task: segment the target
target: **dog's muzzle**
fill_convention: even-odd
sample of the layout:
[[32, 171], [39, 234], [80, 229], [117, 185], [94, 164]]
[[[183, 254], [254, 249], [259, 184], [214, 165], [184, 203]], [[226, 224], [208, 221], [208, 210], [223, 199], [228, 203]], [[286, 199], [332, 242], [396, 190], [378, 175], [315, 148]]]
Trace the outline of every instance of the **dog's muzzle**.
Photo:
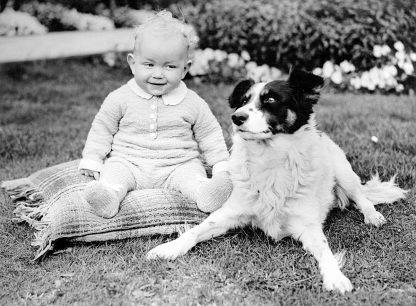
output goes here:
[[235, 125], [240, 126], [248, 119], [249, 115], [243, 112], [235, 112], [231, 117], [232, 120]]

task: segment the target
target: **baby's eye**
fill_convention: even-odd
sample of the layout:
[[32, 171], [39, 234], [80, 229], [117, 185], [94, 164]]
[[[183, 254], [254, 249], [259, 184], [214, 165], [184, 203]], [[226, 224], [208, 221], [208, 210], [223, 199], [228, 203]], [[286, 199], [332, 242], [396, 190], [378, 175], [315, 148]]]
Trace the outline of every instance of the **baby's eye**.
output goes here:
[[170, 69], [175, 69], [178, 67], [175, 65], [168, 65], [167, 67]]
[[152, 67], [155, 66], [151, 63], [144, 63], [142, 64], [146, 67]]

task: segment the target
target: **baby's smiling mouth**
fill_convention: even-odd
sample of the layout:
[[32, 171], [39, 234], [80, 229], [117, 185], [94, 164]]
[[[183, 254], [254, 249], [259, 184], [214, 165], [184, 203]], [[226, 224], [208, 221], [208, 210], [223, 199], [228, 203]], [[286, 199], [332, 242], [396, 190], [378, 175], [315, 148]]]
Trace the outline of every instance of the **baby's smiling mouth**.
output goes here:
[[148, 82], [150, 85], [161, 86], [165, 85], [165, 83], [158, 83]]

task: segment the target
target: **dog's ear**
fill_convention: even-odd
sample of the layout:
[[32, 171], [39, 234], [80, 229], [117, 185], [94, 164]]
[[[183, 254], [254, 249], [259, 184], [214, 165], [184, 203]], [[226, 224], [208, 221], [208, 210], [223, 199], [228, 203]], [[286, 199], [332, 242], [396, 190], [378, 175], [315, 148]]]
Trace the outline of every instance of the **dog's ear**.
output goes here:
[[255, 82], [251, 79], [247, 79], [239, 82], [234, 89], [228, 100], [229, 100], [229, 104], [231, 108], [237, 108], [243, 105], [242, 100], [242, 99], [245, 94]]
[[297, 92], [302, 95], [305, 101], [315, 104], [319, 101], [320, 91], [324, 84], [324, 79], [321, 77], [305, 71], [296, 68], [292, 68], [290, 72], [288, 82], [291, 87]]

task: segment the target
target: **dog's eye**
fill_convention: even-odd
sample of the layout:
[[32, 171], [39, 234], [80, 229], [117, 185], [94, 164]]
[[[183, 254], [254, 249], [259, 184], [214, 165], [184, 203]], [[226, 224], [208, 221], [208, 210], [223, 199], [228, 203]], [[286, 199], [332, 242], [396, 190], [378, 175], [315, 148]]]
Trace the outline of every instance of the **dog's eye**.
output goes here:
[[241, 101], [243, 103], [247, 103], [249, 99], [247, 96], [244, 96]]
[[270, 97], [266, 99], [265, 98], [264, 103], [275, 103], [276, 101], [274, 98]]

